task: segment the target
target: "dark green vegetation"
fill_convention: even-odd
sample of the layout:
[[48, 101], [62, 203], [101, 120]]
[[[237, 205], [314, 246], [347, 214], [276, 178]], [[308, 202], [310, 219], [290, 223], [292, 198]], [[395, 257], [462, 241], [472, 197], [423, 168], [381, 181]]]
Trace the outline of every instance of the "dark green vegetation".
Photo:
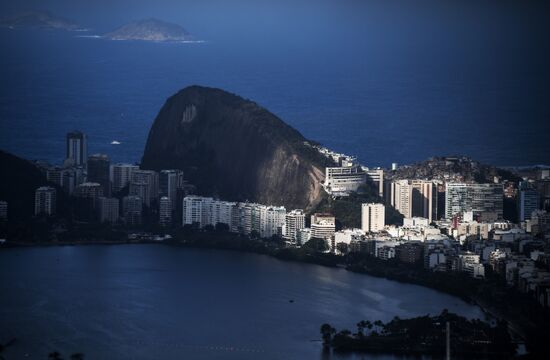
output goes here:
[[32, 11], [34, 12], [25, 12], [3, 17], [0, 21], [0, 27], [21, 28], [46, 28], [53, 29], [74, 30], [78, 30], [79, 26], [75, 22], [52, 15], [46, 12]]
[[192, 39], [191, 35], [182, 27], [178, 25], [151, 18], [137, 21], [129, 23], [109, 33], [105, 34], [105, 37], [114, 40], [134, 40], [157, 41], [186, 41]]
[[142, 168], [157, 170], [174, 168], [183, 170], [188, 180], [196, 186], [199, 194], [235, 201], [251, 201], [266, 204], [283, 205], [288, 209], [298, 208], [309, 209], [320, 201], [322, 192], [321, 183], [324, 177], [324, 167], [333, 163], [311, 146], [301, 134], [268, 111], [257, 104], [219, 89], [194, 86], [182, 90], [168, 99], [160, 111], [150, 131], [142, 161]]
[[322, 324], [321, 330], [324, 346], [331, 347], [336, 351], [351, 351], [425, 355], [430, 354], [438, 356], [444, 356], [446, 347], [446, 323], [450, 323], [451, 333], [450, 342], [452, 355], [479, 358], [489, 357], [501, 359], [511, 358], [515, 352], [515, 347], [512, 343], [505, 322], [500, 322], [494, 327], [480, 320], [470, 320], [444, 310], [440, 315], [431, 317], [427, 315], [408, 319], [401, 319], [397, 317], [386, 323], [379, 320], [372, 322], [368, 320], [358, 322], [356, 334], [346, 330], [338, 331], [328, 324]]
[[488, 269], [485, 280], [474, 279], [462, 272], [434, 272], [425, 269], [420, 265], [405, 264], [396, 260], [384, 261], [366, 254], [350, 253], [344, 261], [348, 270], [403, 282], [416, 284], [438, 290], [461, 298], [467, 301], [478, 304], [495, 317], [507, 320], [514, 332], [524, 339], [528, 350], [531, 354], [531, 358], [539, 358], [539, 355], [548, 353], [550, 341], [550, 332], [547, 325], [550, 321], [550, 311], [543, 307], [528, 294], [524, 294], [506, 286], [505, 281]]
[[[374, 184], [369, 182], [361, 187], [357, 193], [353, 193], [346, 197], [331, 198], [325, 195], [317, 206], [312, 212], [332, 213], [336, 218], [337, 224], [337, 229], [344, 228], [361, 228], [361, 207], [363, 203], [381, 203], [383, 202], [378, 193]], [[403, 216], [391, 206], [386, 204], [385, 210], [386, 224], [403, 225]]]
[[173, 245], [194, 247], [195, 248], [210, 248], [241, 251], [268, 255], [276, 257], [282, 260], [294, 261], [310, 263], [333, 267], [338, 264], [340, 257], [332, 254], [325, 253], [321, 253], [327, 246], [325, 240], [313, 239], [300, 248], [286, 248], [283, 239], [275, 236], [269, 239], [265, 239], [255, 238], [253, 234], [246, 236], [229, 232], [221, 227], [200, 230], [196, 229], [191, 226], [186, 226], [172, 233], [173, 239], [162, 243]]
[[[8, 217], [10, 222], [14, 222], [28, 219], [34, 215], [34, 202], [35, 190], [39, 187], [48, 185], [45, 175], [32, 163], [9, 153], [0, 150], [0, 170], [2, 174], [0, 177], [0, 200], [8, 201]], [[61, 189], [58, 189], [58, 207], [62, 215], [66, 213], [66, 198], [62, 193]]]
[[66, 359], [73, 360], [83, 360], [84, 358], [84, 354], [80, 353], [77, 353], [71, 354], [69, 358], [65, 358], [62, 354], [56, 351], [49, 353], [48, 356], [48, 360], [62, 360]]

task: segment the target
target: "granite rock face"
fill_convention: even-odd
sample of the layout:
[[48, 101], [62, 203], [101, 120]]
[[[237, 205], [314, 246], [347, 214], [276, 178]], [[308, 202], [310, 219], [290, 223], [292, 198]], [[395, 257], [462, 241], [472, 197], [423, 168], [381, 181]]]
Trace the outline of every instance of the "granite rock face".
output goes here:
[[287, 209], [300, 208], [309, 209], [319, 202], [322, 192], [321, 183], [324, 177], [324, 167], [330, 164], [328, 160], [316, 151], [301, 134], [268, 111], [255, 103], [219, 89], [194, 86], [182, 90], [168, 99], [160, 111], [150, 131], [142, 161], [142, 168], [157, 170], [174, 168], [183, 170], [186, 178], [196, 186], [199, 194], [219, 197], [224, 200], [257, 202], [265, 204], [284, 205]]

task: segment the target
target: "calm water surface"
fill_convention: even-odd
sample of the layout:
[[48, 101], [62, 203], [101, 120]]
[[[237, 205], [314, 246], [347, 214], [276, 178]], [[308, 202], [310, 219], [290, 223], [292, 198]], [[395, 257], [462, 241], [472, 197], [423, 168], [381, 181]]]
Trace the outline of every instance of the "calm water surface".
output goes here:
[[[15, 337], [19, 340], [6, 354], [10, 360], [29, 354], [29, 359], [45, 359], [49, 351], [58, 350], [65, 354], [82, 351], [88, 359], [152, 359], [363, 359], [359, 356], [330, 356], [322, 354], [319, 330], [321, 323], [328, 322], [339, 328], [353, 329], [360, 319], [388, 321], [395, 316], [406, 317], [438, 313], [445, 308], [468, 317], [484, 318], [481, 310], [454, 297], [425, 288], [315, 265], [286, 262], [266, 256], [233, 252], [190, 249], [156, 245], [116, 245], [112, 246], [73, 246], [1, 250], [0, 258], [0, 343]], [[369, 356], [363, 358], [394, 359], [393, 356]]]

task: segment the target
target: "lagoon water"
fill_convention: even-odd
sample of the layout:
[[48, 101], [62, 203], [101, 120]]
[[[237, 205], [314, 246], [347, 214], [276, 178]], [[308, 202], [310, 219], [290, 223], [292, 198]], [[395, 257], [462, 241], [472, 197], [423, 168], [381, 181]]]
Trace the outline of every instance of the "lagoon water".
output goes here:
[[67, 356], [74, 352], [82, 352], [90, 359], [292, 359], [394, 359], [394, 356], [335, 356], [322, 353], [319, 330], [321, 324], [327, 322], [338, 328], [355, 329], [355, 324], [362, 319], [387, 321], [395, 316], [406, 317], [438, 313], [445, 308], [468, 317], [483, 318], [481, 310], [454, 297], [422, 287], [315, 265], [281, 261], [267, 256], [226, 251], [192, 249], [158, 245], [93, 245], [4, 249], [0, 253], [0, 343], [15, 337], [18, 341], [5, 353], [8, 359], [17, 358], [44, 359], [50, 351], [58, 350]]

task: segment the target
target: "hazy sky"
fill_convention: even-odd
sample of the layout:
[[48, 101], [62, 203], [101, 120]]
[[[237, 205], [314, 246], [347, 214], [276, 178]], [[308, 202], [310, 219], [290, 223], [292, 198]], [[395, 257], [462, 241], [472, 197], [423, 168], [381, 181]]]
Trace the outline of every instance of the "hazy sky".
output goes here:
[[[335, 36], [356, 36], [354, 40], [360, 40], [362, 36], [387, 36], [390, 40], [392, 34], [410, 37], [409, 41], [429, 40], [430, 36], [450, 35], [454, 32], [471, 31], [473, 36], [501, 35], [503, 39], [514, 42], [514, 35], [519, 36], [527, 31], [547, 30], [548, 7], [545, 1], [521, 1], [425, 0], [410, 1], [398, 0], [157, 0], [36, 0], [8, 1], [2, 0], [2, 13], [28, 9], [41, 9], [76, 20], [84, 25], [100, 30], [109, 30], [127, 21], [149, 17], [155, 17], [179, 23], [194, 33], [210, 39], [223, 38], [230, 36], [262, 36], [267, 40], [290, 36], [312, 40]], [[358, 33], [367, 29], [368, 33]]]

